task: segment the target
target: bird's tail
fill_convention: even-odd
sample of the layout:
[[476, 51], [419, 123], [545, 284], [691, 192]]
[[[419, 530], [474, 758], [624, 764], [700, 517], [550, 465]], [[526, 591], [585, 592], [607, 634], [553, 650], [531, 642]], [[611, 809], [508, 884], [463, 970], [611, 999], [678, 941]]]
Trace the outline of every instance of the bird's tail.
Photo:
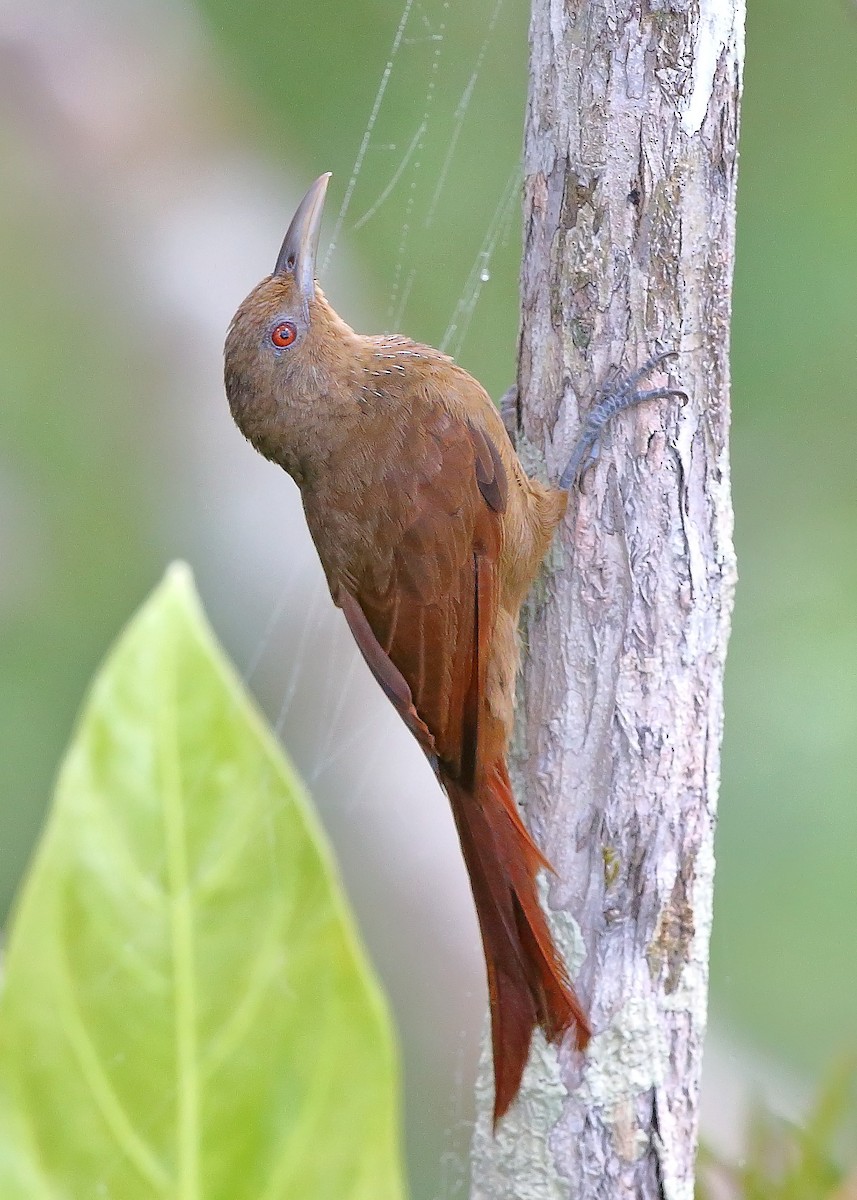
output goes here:
[[472, 888], [485, 954], [490, 1002], [495, 1086], [494, 1127], [516, 1096], [527, 1060], [533, 1028], [539, 1024], [550, 1042], [557, 1042], [573, 1025], [578, 1048], [584, 1048], [590, 1036], [589, 1026], [555, 945], [536, 893], [537, 872], [548, 865], [519, 818], [505, 762], [501, 759], [481, 775], [473, 792], [455, 781], [445, 780]]

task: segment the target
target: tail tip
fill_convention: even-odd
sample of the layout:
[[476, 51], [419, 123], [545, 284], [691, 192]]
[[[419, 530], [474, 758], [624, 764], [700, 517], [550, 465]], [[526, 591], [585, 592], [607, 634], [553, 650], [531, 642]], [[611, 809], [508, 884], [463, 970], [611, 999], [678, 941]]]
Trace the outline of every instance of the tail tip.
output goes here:
[[[582, 1054], [588, 1046], [592, 1036], [592, 1028], [582, 1013], [579, 1015], [572, 1015], [564, 1027], [558, 1030], [553, 1037], [547, 1039], [553, 1044], [561, 1044], [567, 1035], [573, 1039], [573, 1048]], [[493, 1110], [492, 1130], [495, 1137], [500, 1122], [505, 1115], [520, 1092], [521, 1077], [523, 1068], [514, 1083], [514, 1087], [509, 1080], [495, 1080], [495, 1094]]]

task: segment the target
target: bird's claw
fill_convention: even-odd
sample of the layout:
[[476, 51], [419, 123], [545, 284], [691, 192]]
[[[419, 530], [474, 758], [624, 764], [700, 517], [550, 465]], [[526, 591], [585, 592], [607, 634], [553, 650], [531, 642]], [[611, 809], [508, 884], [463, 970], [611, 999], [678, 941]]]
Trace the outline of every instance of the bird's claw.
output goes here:
[[559, 482], [559, 487], [566, 490], [574, 486], [588, 469], [598, 460], [600, 446], [599, 442], [602, 432], [611, 419], [619, 413], [644, 401], [673, 396], [687, 397], [687, 392], [678, 388], [656, 388], [642, 391], [637, 389], [637, 385], [662, 362], [677, 355], [679, 351], [669, 350], [651, 357], [636, 371], [602, 393], [600, 398], [587, 413], [575, 446]]
[[518, 386], [514, 384], [505, 391], [498, 403], [499, 411], [507, 433], [513, 446], [516, 447], [518, 427]]
[[594, 430], [584, 429], [577, 441], [571, 456], [559, 481], [559, 488], [566, 490], [570, 489], [589, 468], [594, 465], [599, 456], [598, 432]]

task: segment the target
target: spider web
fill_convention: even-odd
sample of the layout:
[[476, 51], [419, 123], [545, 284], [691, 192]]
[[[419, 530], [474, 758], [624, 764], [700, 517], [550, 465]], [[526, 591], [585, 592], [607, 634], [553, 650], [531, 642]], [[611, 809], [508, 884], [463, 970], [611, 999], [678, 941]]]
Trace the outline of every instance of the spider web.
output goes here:
[[[452, 214], [447, 198], [461, 195], [459, 171], [468, 152], [468, 122], [480, 102], [490, 103], [490, 90], [480, 88], [504, 14], [505, 0], [491, 0], [474, 55], [464, 78], [457, 77], [449, 48], [467, 11], [462, 0], [406, 0], [390, 30], [389, 48], [320, 267], [321, 281], [341, 250], [352, 250], [356, 239], [380, 220], [392, 233], [380, 306], [388, 331], [408, 333], [409, 303], [429, 281], [433, 266], [425, 242], [443, 244]], [[249, 659], [244, 680], [252, 680], [266, 663], [270, 646], [277, 643], [277, 666], [288, 665], [272, 707], [277, 734], [295, 751], [300, 770], [317, 799], [329, 788], [336, 794], [336, 813], [324, 812], [334, 822], [358, 822], [370, 808], [391, 739], [407, 736], [370, 682], [344, 621], [329, 602], [322, 573], [314, 564], [309, 584], [305, 575], [286, 579]], [[511, 240], [519, 204], [521, 167], [516, 153], [510, 156], [506, 176], [487, 193], [480, 186], [477, 172], [469, 200], [483, 216], [481, 232], [450, 273], [442, 323], [430, 341], [459, 359], [491, 279], [495, 254]], [[472, 1031], [458, 1029], [454, 1085], [449, 1098], [433, 1200], [448, 1200], [465, 1195], [472, 1109]], [[401, 80], [423, 79], [410, 130], [403, 135], [388, 118], [388, 107]], [[306, 737], [309, 711], [322, 715], [313, 736]], [[415, 772], [427, 770], [415, 748]]]

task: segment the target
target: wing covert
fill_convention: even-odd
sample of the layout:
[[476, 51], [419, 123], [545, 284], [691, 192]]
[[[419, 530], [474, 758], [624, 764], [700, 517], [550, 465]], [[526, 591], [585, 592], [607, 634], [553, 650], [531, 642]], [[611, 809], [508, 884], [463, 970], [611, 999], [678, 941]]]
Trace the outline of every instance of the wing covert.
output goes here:
[[506, 509], [507, 481], [498, 450], [487, 434], [437, 406], [410, 427], [409, 440], [389, 462], [380, 481], [386, 504], [375, 531], [386, 552], [372, 557], [371, 565], [356, 577], [354, 592], [339, 599], [359, 647], [379, 682], [427, 754], [438, 758], [445, 772], [469, 785], [476, 770], [479, 720], [489, 650], [498, 604], [498, 567], [502, 543], [501, 513]]

